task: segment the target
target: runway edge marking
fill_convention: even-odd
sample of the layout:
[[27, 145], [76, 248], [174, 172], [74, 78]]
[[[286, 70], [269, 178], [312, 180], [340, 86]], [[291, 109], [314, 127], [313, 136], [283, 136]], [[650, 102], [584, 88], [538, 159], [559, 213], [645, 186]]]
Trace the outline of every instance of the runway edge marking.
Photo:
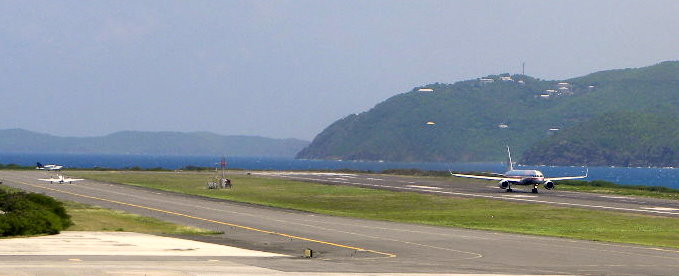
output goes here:
[[148, 210], [180, 216], [194, 219], [229, 226], [243, 229], [257, 232], [281, 236], [283, 237], [311, 242], [333, 246], [341, 248], [349, 249], [368, 252], [384, 256], [388, 258], [394, 258], [398, 255], [363, 248], [329, 242], [277, 232], [246, 226], [225, 222], [204, 218], [194, 216], [190, 215], [141, 205], [96, 197], [60, 190], [41, 186], [27, 183], [22, 181], [16, 181], [23, 184], [34, 187], [53, 191], [80, 197], [104, 201]]

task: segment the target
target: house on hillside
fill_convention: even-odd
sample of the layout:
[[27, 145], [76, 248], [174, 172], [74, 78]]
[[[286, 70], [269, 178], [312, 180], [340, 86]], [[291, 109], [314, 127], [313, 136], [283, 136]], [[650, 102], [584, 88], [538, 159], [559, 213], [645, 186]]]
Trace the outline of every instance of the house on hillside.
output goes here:
[[558, 94], [563, 95], [573, 95], [573, 92], [569, 89], [571, 88], [565, 87], [559, 87], [558, 90]]
[[494, 82], [494, 79], [488, 78], [480, 78], [479, 81], [479, 83], [483, 85], [486, 84], [490, 84]]

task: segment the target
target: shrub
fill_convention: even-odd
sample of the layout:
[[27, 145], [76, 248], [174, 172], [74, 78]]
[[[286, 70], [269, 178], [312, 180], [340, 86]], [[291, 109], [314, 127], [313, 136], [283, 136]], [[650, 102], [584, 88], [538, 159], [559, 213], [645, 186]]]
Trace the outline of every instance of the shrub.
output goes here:
[[66, 212], [62, 203], [50, 197], [40, 194], [19, 192], [15, 193], [8, 192], [4, 190], [0, 190], [0, 209], [5, 213], [0, 215], [0, 236], [30, 235], [41, 234], [56, 234], [72, 224], [70, 217]]

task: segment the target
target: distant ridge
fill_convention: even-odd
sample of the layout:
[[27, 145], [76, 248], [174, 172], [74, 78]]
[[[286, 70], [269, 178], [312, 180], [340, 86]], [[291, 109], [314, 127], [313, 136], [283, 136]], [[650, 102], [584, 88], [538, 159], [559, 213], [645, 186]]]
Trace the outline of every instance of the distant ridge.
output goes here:
[[[557, 133], [568, 134], [569, 141], [588, 141], [588, 147], [596, 147], [597, 143], [605, 144], [606, 134], [622, 136], [637, 132], [614, 131], [587, 127], [590, 120], [603, 120], [602, 114], [626, 111], [640, 116], [651, 115], [679, 118], [679, 61], [666, 61], [651, 66], [603, 71], [567, 80], [543, 80], [520, 74], [508, 74], [492, 75], [450, 84], [436, 83], [416, 87], [410, 91], [394, 96], [359, 114], [352, 114], [333, 123], [315, 137], [311, 144], [298, 154], [296, 158], [317, 159], [454, 162], [504, 161], [505, 144], [510, 144], [520, 161], [535, 164], [549, 164], [570, 165], [614, 162], [614, 164], [678, 166], [679, 158], [666, 156], [679, 153], [679, 145], [664, 143], [675, 143], [666, 130], [662, 131], [653, 127], [663, 125], [660, 121], [648, 128], [635, 128], [665, 135], [644, 139], [613, 139], [617, 144], [606, 144], [611, 149], [630, 146], [618, 141], [633, 141], [646, 144], [635, 147], [631, 158], [651, 158], [663, 161], [658, 163], [653, 160], [637, 160], [631, 163], [621, 157], [588, 156], [594, 153], [586, 151], [571, 155], [568, 147], [555, 148], [561, 139], [550, 139], [551, 143], [541, 143], [538, 151], [545, 151], [551, 154], [527, 158], [523, 155], [530, 148], [535, 155], [534, 146], [553, 135], [565, 138]], [[580, 139], [574, 135], [597, 135], [598, 140]], [[575, 125], [586, 131], [567, 131]], [[644, 149], [652, 150], [654, 154], [642, 154]], [[563, 159], [555, 160], [557, 155], [568, 155]]]
[[207, 132], [193, 132], [189, 133], [177, 132], [158, 132], [124, 131], [100, 137], [63, 137], [39, 133], [21, 129], [0, 130], [0, 152], [13, 153], [67, 153], [90, 154], [128, 154], [151, 155], [206, 155], [292, 157], [310, 142], [296, 139], [276, 139], [253, 136], [225, 136]]

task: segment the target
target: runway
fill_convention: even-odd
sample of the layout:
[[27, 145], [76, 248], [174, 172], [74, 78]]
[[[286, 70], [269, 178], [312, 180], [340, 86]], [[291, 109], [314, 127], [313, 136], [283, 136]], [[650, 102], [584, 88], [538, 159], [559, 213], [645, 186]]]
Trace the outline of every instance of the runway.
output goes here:
[[339, 185], [346, 185], [400, 191], [406, 191], [463, 197], [495, 199], [515, 202], [548, 204], [565, 207], [575, 207], [662, 216], [679, 217], [679, 200], [669, 200], [639, 197], [587, 193], [566, 191], [555, 190], [547, 190], [540, 187], [538, 195], [530, 192], [531, 186], [513, 186], [514, 192], [508, 193], [498, 187], [496, 181], [477, 180], [460, 178], [420, 177], [397, 176], [391, 175], [371, 174], [333, 173], [301, 172], [257, 172], [253, 174], [264, 176]]
[[[40, 172], [26, 171], [0, 171], [0, 177], [6, 185], [29, 191], [42, 193], [58, 198], [91, 204], [157, 218], [171, 222], [225, 232], [215, 237], [190, 237], [202, 241], [287, 255], [280, 258], [221, 258], [228, 261], [275, 271], [293, 273], [416, 273], [499, 274], [574, 275], [674, 275], [679, 267], [679, 250], [502, 233], [344, 218], [244, 204], [123, 185], [84, 180], [75, 184], [47, 184], [37, 180], [43, 176]], [[380, 185], [400, 181], [407, 181], [399, 186], [406, 190], [476, 194], [465, 184], [458, 190], [452, 190], [449, 182], [434, 180], [416, 180], [406, 177], [390, 177], [370, 175], [323, 175], [321, 181], [343, 181], [348, 178], [362, 185]], [[86, 256], [69, 256], [85, 262], [115, 261], [118, 257]], [[556, 201], [559, 197], [550, 195], [560, 192], [538, 194], [537, 200]], [[305, 259], [300, 256], [307, 247], [317, 254], [313, 259]], [[275, 176], [313, 181], [309, 175], [279, 175]], [[40, 261], [41, 256], [21, 256], [20, 260], [27, 263]], [[0, 263], [18, 260], [16, 256], [0, 256]], [[206, 261], [195, 257], [185, 257], [178, 261]], [[495, 192], [486, 195], [503, 197]]]

